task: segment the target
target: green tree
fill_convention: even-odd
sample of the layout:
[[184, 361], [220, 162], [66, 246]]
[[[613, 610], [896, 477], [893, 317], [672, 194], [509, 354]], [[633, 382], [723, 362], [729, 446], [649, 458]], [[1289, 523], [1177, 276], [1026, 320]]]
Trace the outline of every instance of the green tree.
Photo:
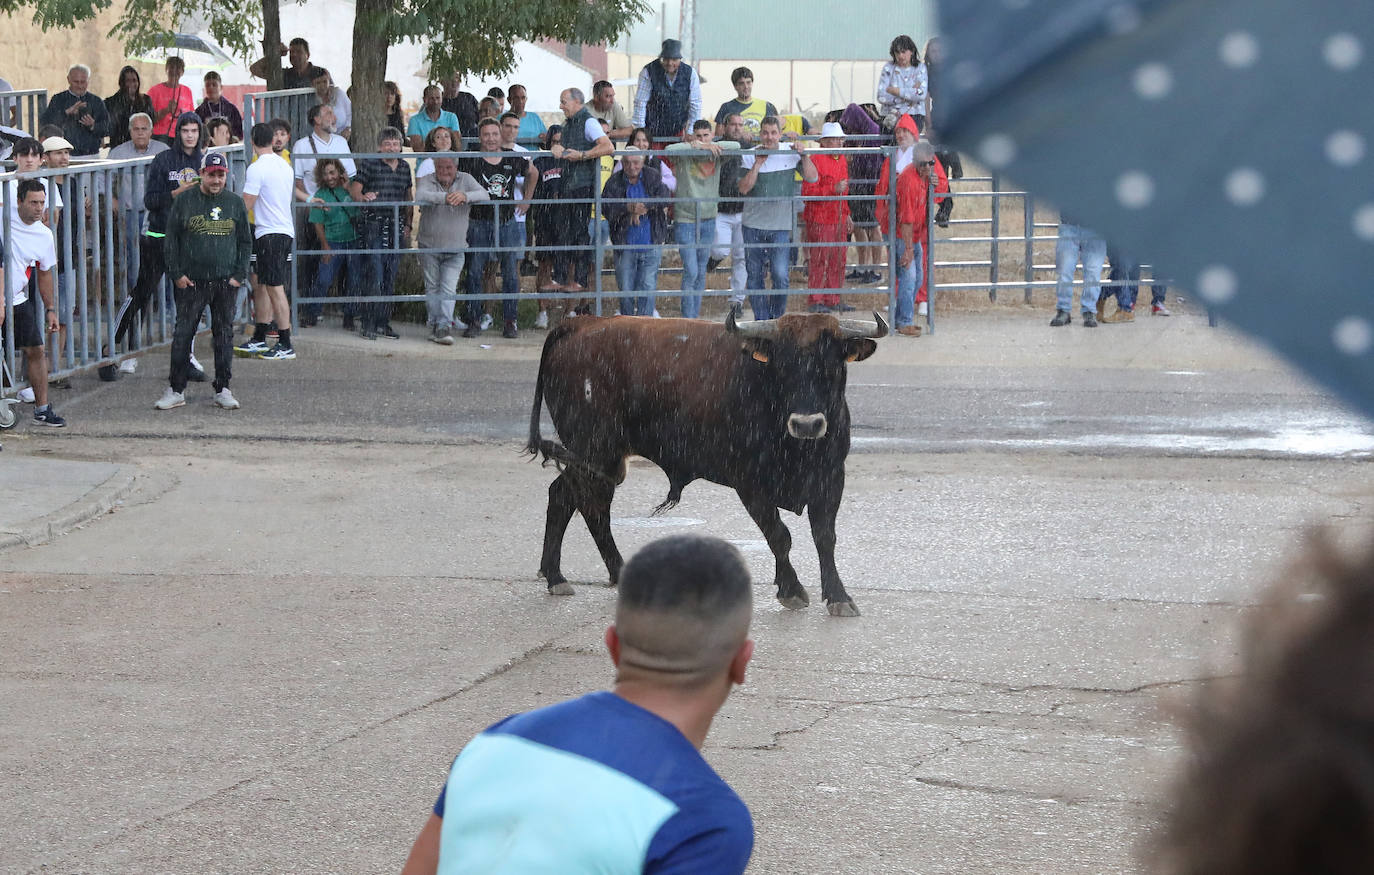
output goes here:
[[[356, 15], [352, 37], [355, 141], [366, 149], [385, 122], [381, 96], [389, 47], [405, 40], [428, 39], [431, 76], [437, 79], [455, 74], [498, 75], [510, 71], [515, 59], [513, 48], [515, 41], [548, 39], [587, 44], [614, 41], [649, 11], [644, 0], [355, 0]], [[275, 55], [280, 42], [278, 0], [127, 0], [126, 11], [109, 35], [122, 41], [130, 55], [170, 44], [177, 24], [189, 20], [204, 22], [209, 32], [224, 48], [247, 60], [261, 50], [267, 58]], [[72, 27], [111, 7], [114, 0], [0, 0], [0, 13], [32, 12], [34, 21], [44, 29]], [[268, 87], [281, 87], [280, 69], [269, 69]]]

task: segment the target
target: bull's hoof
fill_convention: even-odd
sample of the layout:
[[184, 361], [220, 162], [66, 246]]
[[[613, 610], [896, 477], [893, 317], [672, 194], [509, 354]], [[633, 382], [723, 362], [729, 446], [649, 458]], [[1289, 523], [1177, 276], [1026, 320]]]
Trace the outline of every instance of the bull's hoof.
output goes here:
[[803, 591], [800, 595], [778, 596], [778, 600], [781, 605], [790, 610], [800, 610], [809, 606], [809, 599]]
[[853, 601], [845, 601], [827, 604], [827, 609], [830, 616], [843, 617], [856, 617], [861, 614]]
[[548, 591], [550, 595], [559, 596], [570, 596], [575, 594], [575, 588], [569, 583], [565, 581], [559, 583], [553, 584], [548, 587]]

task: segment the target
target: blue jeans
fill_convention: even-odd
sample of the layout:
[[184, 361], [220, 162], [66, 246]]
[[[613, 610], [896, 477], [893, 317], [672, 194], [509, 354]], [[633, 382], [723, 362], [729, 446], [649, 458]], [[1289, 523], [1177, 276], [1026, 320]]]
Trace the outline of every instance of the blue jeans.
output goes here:
[[[356, 241], [330, 243], [331, 255], [327, 263], [322, 255], [317, 262], [317, 269], [310, 291], [310, 297], [323, 298], [327, 296], [330, 288], [340, 270], [344, 271], [341, 290], [344, 296], [353, 298], [357, 293], [359, 274], [363, 265], [360, 263], [363, 257], [354, 254], [350, 251], [357, 246]], [[322, 314], [324, 303], [314, 303], [306, 306], [306, 314], [316, 319]], [[353, 317], [357, 315], [358, 304], [344, 303], [343, 309], [344, 316]]]
[[777, 318], [785, 312], [789, 285], [789, 244], [790, 232], [786, 230], [765, 230], [742, 226], [742, 235], [746, 250], [747, 289], [762, 292], [764, 288], [764, 262], [769, 259], [773, 291], [782, 293], [773, 295], [749, 294], [750, 303], [755, 319], [761, 320]]
[[[1138, 294], [1138, 284], [1140, 277], [1140, 266], [1124, 253], [1108, 248], [1108, 256], [1111, 263], [1109, 278], [1111, 282], [1126, 281], [1125, 285], [1109, 287], [1103, 294], [1109, 297], [1115, 295], [1119, 309], [1128, 311], [1133, 310]], [[1155, 283], [1151, 285], [1152, 299], [1152, 306], [1158, 306], [1164, 303], [1166, 292], [1166, 286]]]
[[[371, 254], [363, 256], [365, 278], [361, 280], [360, 287], [365, 290], [367, 295], [386, 296], [394, 295], [395, 281], [400, 261], [399, 250], [396, 255], [384, 254]], [[364, 223], [364, 249], [389, 249], [393, 246], [392, 235], [394, 231], [384, 224]], [[361, 305], [362, 318], [365, 325], [381, 326], [389, 324], [392, 307], [391, 302], [375, 302]]]
[[[499, 252], [479, 251], [469, 253], [468, 264], [467, 291], [470, 296], [481, 295], [486, 264], [494, 259], [498, 260], [501, 273], [501, 289], [503, 296], [503, 320], [515, 321], [518, 314], [517, 296], [519, 292], [518, 262], [523, 250], [523, 235], [518, 223], [512, 219], [502, 223], [499, 229], [499, 242], [503, 250]], [[496, 246], [498, 231], [495, 220], [471, 220], [468, 231], [468, 245], [475, 248]], [[468, 303], [468, 324], [479, 324], [485, 306], [483, 302], [474, 300]]]
[[[617, 285], [622, 291], [644, 292], [657, 290], [657, 273], [661, 262], [662, 250], [660, 245], [649, 245], [616, 250], [614, 254]], [[653, 299], [649, 294], [635, 297], [622, 296], [620, 300], [620, 315], [652, 316], [654, 309]]]
[[1067, 311], [1071, 309], [1075, 268], [1081, 259], [1083, 267], [1084, 281], [1080, 302], [1082, 313], [1094, 312], [1100, 293], [1101, 274], [1106, 258], [1106, 241], [1092, 230], [1075, 225], [1060, 223], [1056, 248], [1057, 283], [1056, 287], [1057, 309]]
[[674, 233], [683, 264], [681, 307], [683, 318], [699, 318], [702, 297], [701, 292], [705, 289], [707, 265], [715, 238], [715, 218], [699, 221], [676, 221]]
[[913, 324], [915, 320], [915, 296], [922, 282], [924, 268], [923, 245], [919, 242], [913, 242], [913, 255], [911, 264], [905, 267], [900, 266], [906, 247], [906, 242], [899, 236], [896, 241], [897, 267], [897, 280], [896, 309], [894, 319], [896, 327], [900, 327]]

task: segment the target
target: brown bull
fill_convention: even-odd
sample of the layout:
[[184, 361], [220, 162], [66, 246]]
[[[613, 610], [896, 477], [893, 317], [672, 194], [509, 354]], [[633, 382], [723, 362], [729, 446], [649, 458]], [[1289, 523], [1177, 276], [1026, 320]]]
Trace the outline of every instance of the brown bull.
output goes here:
[[[878, 313], [874, 322], [840, 321], [829, 315], [785, 315], [775, 320], [722, 325], [697, 320], [630, 317], [581, 317], [565, 320], [546, 338], [537, 379], [527, 450], [562, 469], [550, 488], [540, 572], [553, 594], [573, 593], [560, 569], [562, 541], [574, 511], [581, 512], [615, 584], [623, 562], [611, 533], [610, 512], [615, 488], [625, 478], [625, 459], [635, 453], [657, 464], [668, 477], [671, 489], [656, 514], [676, 505], [686, 484], [700, 478], [734, 488], [774, 552], [777, 599], [791, 609], [810, 604], [789, 558], [791, 536], [778, 511], [807, 512], [820, 563], [822, 594], [831, 615], [850, 616], [859, 613], [841, 582], [834, 560], [835, 520], [844, 488], [844, 463], [849, 449], [850, 425], [845, 393], [847, 362], [867, 359], [888, 330]], [[541, 439], [540, 420], [545, 401], [561, 443]]]

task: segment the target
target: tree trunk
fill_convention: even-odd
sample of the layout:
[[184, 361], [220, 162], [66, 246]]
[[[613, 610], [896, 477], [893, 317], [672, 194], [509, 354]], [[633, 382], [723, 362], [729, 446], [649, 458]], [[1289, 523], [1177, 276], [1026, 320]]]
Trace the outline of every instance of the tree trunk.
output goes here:
[[[279, 9], [279, 0], [262, 0], [262, 16], [264, 31], [262, 44], [264, 53], [263, 57], [268, 59], [266, 73], [267, 91], [280, 90], [283, 85], [283, 74], [279, 57], [281, 40]], [[258, 119], [260, 123], [268, 119]]]
[[390, 39], [388, 26], [389, 0], [357, 0], [352, 45], [352, 100], [353, 114], [351, 146], [355, 151], [376, 152], [376, 136], [385, 125], [382, 89], [385, 78]]

